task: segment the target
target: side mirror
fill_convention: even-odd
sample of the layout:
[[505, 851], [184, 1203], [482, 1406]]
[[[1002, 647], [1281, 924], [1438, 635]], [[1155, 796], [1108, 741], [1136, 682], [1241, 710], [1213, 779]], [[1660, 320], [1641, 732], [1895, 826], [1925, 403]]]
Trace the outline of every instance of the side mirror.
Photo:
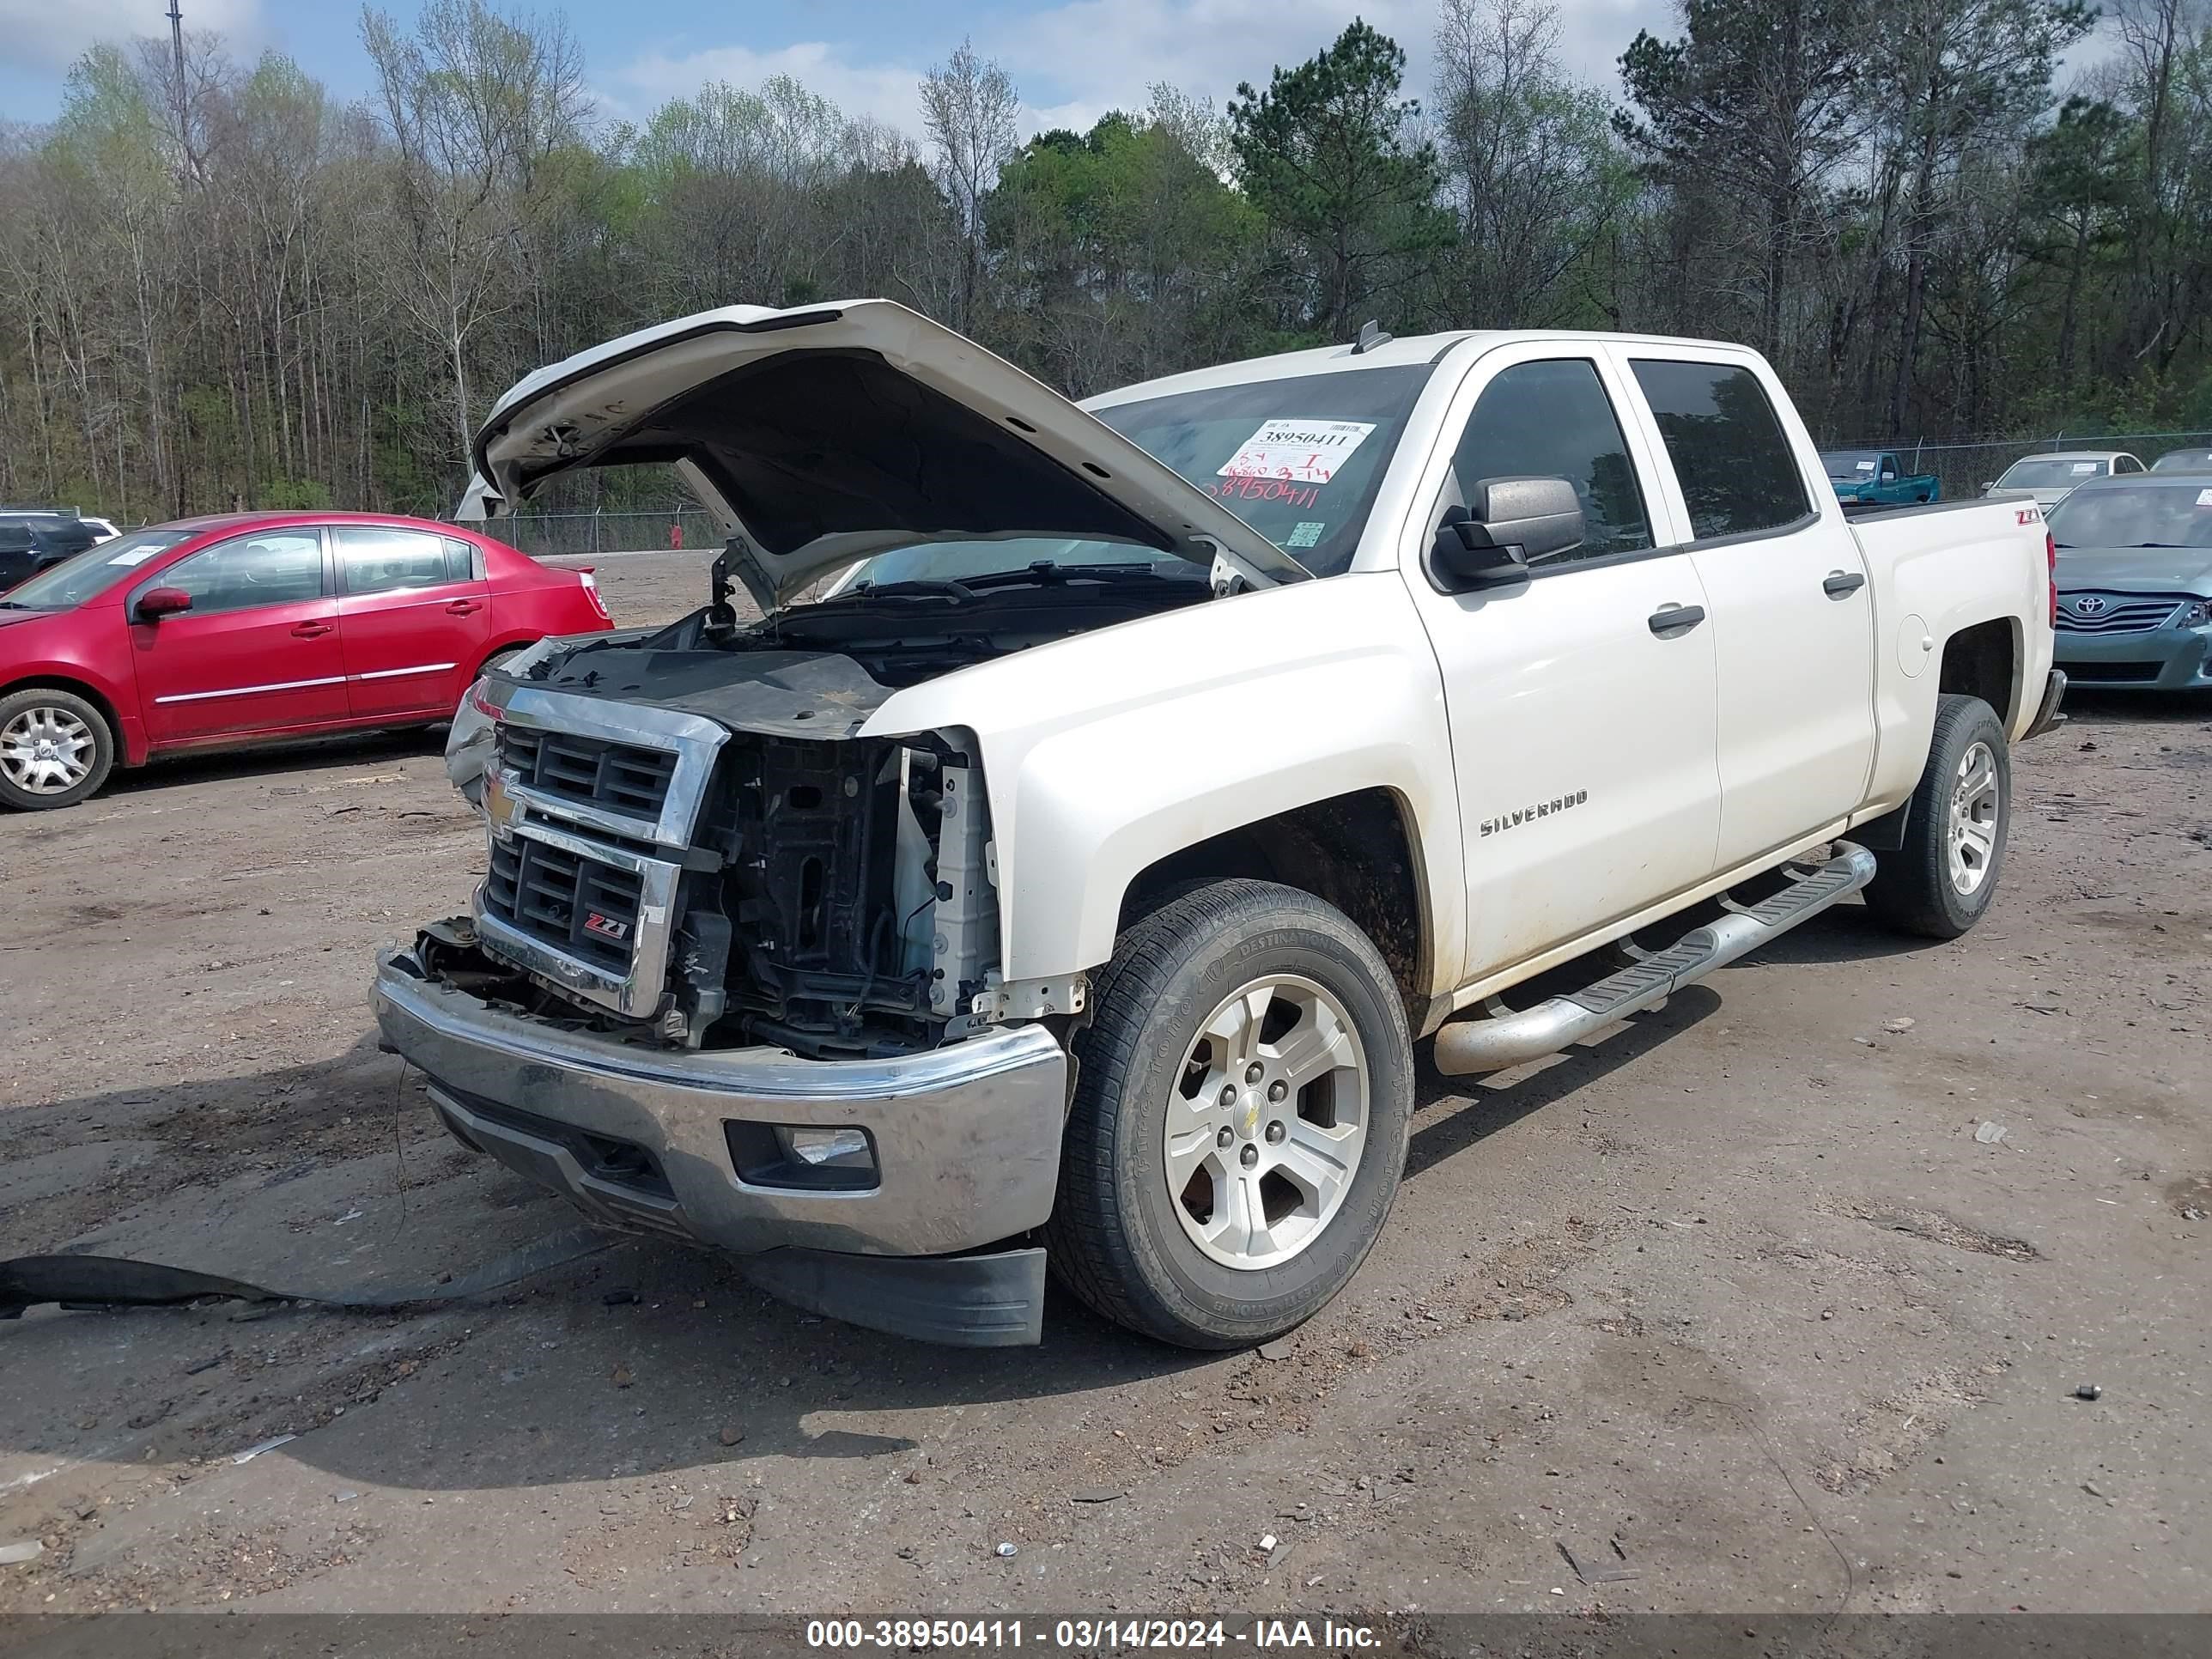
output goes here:
[[1995, 481], [1983, 481], [1979, 487], [1984, 494], [1993, 492], [1996, 486]]
[[1579, 547], [1586, 538], [1583, 516], [1571, 483], [1561, 477], [1527, 477], [1486, 479], [1474, 486], [1468, 508], [1448, 508], [1430, 553], [1431, 574], [1445, 592], [1460, 592], [1527, 580], [1530, 562]]
[[179, 587], [157, 586], [143, 593], [136, 603], [135, 614], [137, 620], [146, 623], [155, 623], [166, 617], [179, 614], [190, 611], [193, 604], [191, 595]]

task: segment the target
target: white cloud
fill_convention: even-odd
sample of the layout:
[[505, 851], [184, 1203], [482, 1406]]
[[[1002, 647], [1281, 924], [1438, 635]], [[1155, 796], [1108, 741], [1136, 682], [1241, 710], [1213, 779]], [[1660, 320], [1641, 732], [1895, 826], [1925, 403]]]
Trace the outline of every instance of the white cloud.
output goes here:
[[[163, 36], [168, 32], [164, 7], [145, 0], [0, 0], [0, 40], [6, 40], [10, 69], [63, 72], [92, 46], [102, 42], [124, 42], [136, 36]], [[240, 36], [258, 33], [261, 0], [193, 0], [183, 10], [187, 31], [221, 32], [234, 44]]]
[[[1224, 106], [1241, 80], [1264, 88], [1274, 66], [1299, 64], [1328, 46], [1349, 23], [1351, 10], [1340, 0], [1071, 0], [1005, 24], [975, 46], [1003, 61], [1024, 90], [1051, 98], [1058, 113], [1142, 108], [1149, 85], [1163, 80]], [[1668, 33], [1674, 13], [1671, 0], [1560, 0], [1561, 69], [1616, 94], [1616, 60], [1639, 27]], [[1436, 0], [1361, 0], [1357, 13], [1407, 52], [1403, 94], [1428, 103], [1432, 85]], [[1074, 119], [1034, 123], [1079, 126]]]
[[848, 117], [873, 116], [918, 137], [922, 129], [918, 88], [926, 67], [852, 62], [830, 44], [813, 40], [764, 52], [738, 46], [714, 46], [678, 57], [657, 50], [642, 53], [614, 72], [611, 84], [596, 88], [602, 110], [635, 120], [666, 100], [693, 95], [705, 83], [719, 81], [749, 90], [779, 75], [792, 76], [813, 92], [830, 100]]
[[[1164, 80], [1224, 106], [1241, 80], [1264, 86], [1274, 65], [1297, 64], [1322, 50], [1340, 33], [1352, 15], [1342, 0], [1066, 0], [1023, 16], [994, 20], [973, 37], [977, 53], [1003, 63], [1024, 95], [1023, 134], [1060, 126], [1082, 132], [1109, 109], [1138, 110], [1147, 105], [1149, 86]], [[852, 115], [876, 116], [920, 139], [922, 133], [917, 86], [930, 64], [878, 61], [845, 43], [815, 40], [766, 50], [732, 45], [676, 54], [657, 49], [640, 53], [598, 87], [601, 108], [612, 114], [639, 119], [665, 98], [690, 95], [712, 79], [753, 88], [774, 74], [791, 75]], [[1561, 68], [1617, 96], [1615, 61], [1640, 27], [1665, 33], [1672, 27], [1672, 0], [1561, 0]], [[1358, 13], [1407, 51], [1405, 94], [1428, 102], [1432, 70], [1436, 0], [1360, 0]], [[950, 20], [934, 62], [957, 44]]]
[[[1273, 65], [1297, 64], [1322, 49], [1342, 32], [1351, 20], [1342, 0], [1073, 0], [1007, 23], [994, 39], [977, 39], [976, 48], [1001, 58], [1019, 86], [1048, 85], [1059, 89], [1061, 102], [1082, 106], [1142, 108], [1149, 84], [1166, 80], [1192, 94], [1225, 101], [1241, 79], [1264, 87]], [[1433, 26], [1433, 0], [1364, 0], [1358, 13], [1376, 28], [1425, 58]], [[1408, 94], [1421, 91], [1409, 72]]]

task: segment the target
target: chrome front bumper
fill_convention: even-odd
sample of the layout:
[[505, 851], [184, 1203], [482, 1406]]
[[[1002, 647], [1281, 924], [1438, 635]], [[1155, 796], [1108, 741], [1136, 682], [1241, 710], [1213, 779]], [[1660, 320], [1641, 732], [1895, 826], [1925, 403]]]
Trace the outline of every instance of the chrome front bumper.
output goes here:
[[[652, 1048], [543, 1024], [493, 1006], [430, 975], [413, 950], [381, 951], [372, 999], [385, 1047], [420, 1068], [440, 1115], [458, 1137], [613, 1225], [672, 1234], [743, 1255], [790, 1249], [872, 1256], [943, 1256], [999, 1243], [1043, 1223], [1053, 1206], [1066, 1104], [1067, 1060], [1054, 1036], [1035, 1025], [996, 1030], [933, 1051], [885, 1060], [813, 1061], [768, 1048], [714, 1052]], [[874, 1152], [874, 1186], [836, 1191], [749, 1181], [739, 1174], [739, 1147], [775, 1126], [863, 1129]]]

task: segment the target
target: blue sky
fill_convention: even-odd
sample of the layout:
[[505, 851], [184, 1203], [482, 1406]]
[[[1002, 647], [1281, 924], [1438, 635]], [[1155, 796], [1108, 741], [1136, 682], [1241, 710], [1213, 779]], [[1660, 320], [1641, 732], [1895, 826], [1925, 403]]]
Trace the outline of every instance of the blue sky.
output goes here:
[[[1024, 103], [1024, 131], [1053, 125], [1085, 126], [1109, 107], [1142, 107], [1149, 83], [1161, 79], [1224, 102], [1240, 78], [1263, 82], [1272, 64], [1300, 61], [1331, 40], [1356, 12], [1396, 39], [1411, 57], [1408, 92], [1426, 94], [1435, 0], [1370, 0], [1356, 6], [1324, 0], [969, 0], [957, 5], [912, 0], [587, 0], [561, 7], [545, 0], [520, 0], [509, 9], [565, 13], [585, 52], [592, 89], [604, 115], [635, 118], [713, 78], [750, 87], [774, 73], [792, 73], [853, 114], [871, 114], [918, 132], [914, 87], [920, 76], [965, 36], [1011, 71]], [[54, 115], [68, 63], [95, 40], [167, 34], [167, 0], [0, 0], [0, 114], [33, 122]], [[341, 0], [180, 0], [187, 28], [220, 29], [241, 58], [273, 47], [286, 52], [343, 95], [368, 90], [357, 33], [358, 6]], [[1667, 0], [1561, 0], [1563, 57], [1569, 67], [1616, 90], [1612, 62], [1639, 27], [1665, 27], [1672, 10]], [[386, 0], [385, 9], [405, 18], [419, 0]]]

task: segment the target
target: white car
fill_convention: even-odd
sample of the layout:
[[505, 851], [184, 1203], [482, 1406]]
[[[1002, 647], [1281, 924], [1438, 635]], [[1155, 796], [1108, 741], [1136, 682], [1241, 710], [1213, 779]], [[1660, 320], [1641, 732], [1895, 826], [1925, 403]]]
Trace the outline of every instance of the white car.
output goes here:
[[2046, 511], [2064, 499], [2074, 488], [2094, 478], [2134, 475], [2146, 471], [2141, 460], [2129, 453], [2115, 451], [2064, 451], [2033, 454], [2014, 463], [1998, 479], [1984, 483], [1984, 495], [2023, 490], [2032, 494], [2038, 506]]
[[[640, 332], [537, 372], [501, 398], [477, 440], [471, 501], [495, 515], [577, 467], [673, 461], [728, 534], [708, 606], [658, 632], [563, 642], [477, 683], [489, 871], [473, 907], [380, 958], [373, 997], [385, 1044], [418, 1066], [451, 1132], [611, 1223], [720, 1247], [769, 1290], [822, 1312], [927, 1340], [987, 1345], [1038, 1340], [1045, 1266], [1106, 1316], [1167, 1342], [1214, 1348], [1261, 1342], [1308, 1319], [1347, 1281], [1383, 1226], [1404, 1166], [1419, 1039], [1448, 1073], [1516, 1066], [1639, 1010], [1852, 893], [1899, 931], [1952, 939], [1990, 906], [2010, 825], [2009, 746], [2056, 720], [2049, 542], [2039, 508], [2020, 498], [1923, 506], [1848, 523], [1787, 393], [1756, 353], [1721, 343], [1547, 331], [1381, 337], [1182, 374], [1074, 405], [968, 340], [886, 301], [776, 311], [737, 306]], [[1530, 998], [1516, 988], [1555, 967], [1575, 975], [1565, 993]], [[766, 614], [740, 624], [728, 598], [740, 582]], [[799, 596], [858, 562], [829, 598]]]

